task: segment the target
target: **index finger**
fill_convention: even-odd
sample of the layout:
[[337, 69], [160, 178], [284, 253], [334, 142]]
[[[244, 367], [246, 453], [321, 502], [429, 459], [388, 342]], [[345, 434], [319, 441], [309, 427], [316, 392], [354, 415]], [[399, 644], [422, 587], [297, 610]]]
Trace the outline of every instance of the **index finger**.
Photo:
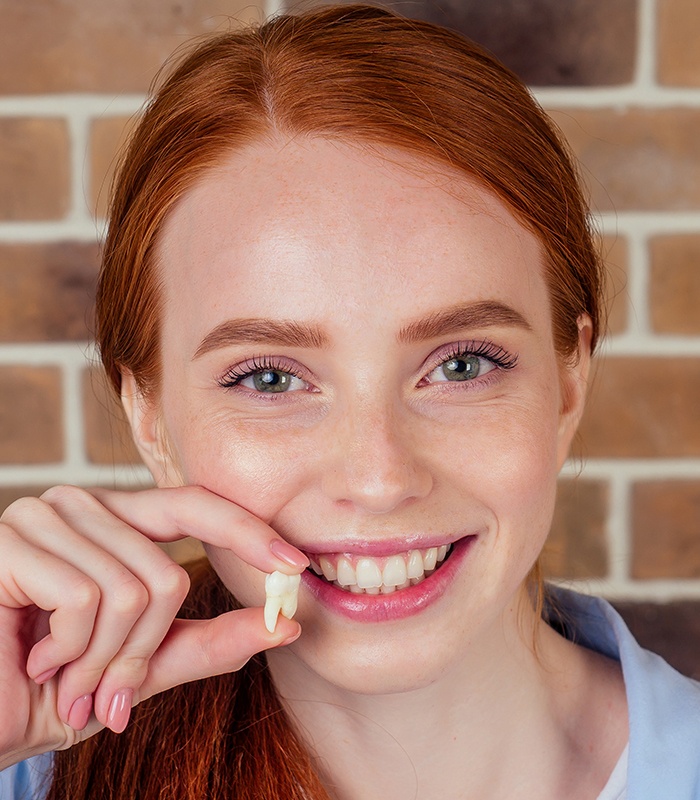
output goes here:
[[130, 526], [156, 542], [171, 542], [190, 536], [203, 542], [232, 551], [246, 562], [264, 572], [281, 571], [288, 574], [299, 573], [309, 566], [309, 560], [303, 553], [280, 537], [270, 526], [240, 506], [200, 486], [188, 486], [175, 488], [149, 489], [133, 492], [94, 488], [88, 490], [106, 509]]

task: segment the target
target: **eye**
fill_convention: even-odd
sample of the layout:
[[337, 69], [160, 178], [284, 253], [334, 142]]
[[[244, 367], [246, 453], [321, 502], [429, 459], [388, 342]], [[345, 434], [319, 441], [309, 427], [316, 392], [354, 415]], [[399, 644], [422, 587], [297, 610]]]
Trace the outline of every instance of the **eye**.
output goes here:
[[312, 389], [311, 385], [290, 368], [279, 364], [260, 362], [256, 360], [231, 368], [218, 382], [224, 388], [230, 389], [241, 387], [258, 394], [279, 394], [297, 391], [308, 391]]
[[429, 384], [445, 382], [470, 382], [486, 376], [496, 370], [510, 370], [516, 366], [518, 359], [517, 355], [510, 354], [502, 348], [490, 342], [483, 341], [454, 344], [435, 353], [432, 360], [434, 365], [420, 383]]
[[495, 364], [484, 358], [472, 353], [468, 353], [457, 357], [452, 357], [430, 372], [426, 379], [430, 383], [449, 381], [454, 381], [458, 382], [469, 381], [486, 374], [496, 368]]

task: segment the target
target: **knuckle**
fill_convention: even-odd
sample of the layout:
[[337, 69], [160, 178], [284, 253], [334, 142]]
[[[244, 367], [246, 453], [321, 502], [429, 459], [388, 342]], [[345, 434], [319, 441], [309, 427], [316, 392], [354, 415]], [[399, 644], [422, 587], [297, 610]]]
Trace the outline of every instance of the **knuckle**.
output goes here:
[[83, 576], [72, 588], [70, 600], [70, 605], [77, 613], [92, 611], [100, 602], [102, 594], [100, 588], [97, 583], [87, 576]]
[[139, 615], [147, 608], [149, 601], [149, 594], [146, 588], [139, 580], [132, 576], [124, 577], [124, 578], [110, 590], [110, 603], [116, 613], [125, 616], [130, 616]]
[[171, 601], [180, 605], [186, 597], [190, 587], [190, 580], [186, 570], [173, 561], [169, 561], [158, 574], [153, 586], [153, 591], [160, 597], [167, 601]]
[[88, 505], [93, 499], [89, 493], [80, 487], [68, 484], [63, 484], [54, 486], [45, 491], [40, 497], [41, 500], [52, 507], [57, 510], [69, 507], [73, 508]]
[[46, 505], [38, 497], [22, 497], [12, 502], [5, 510], [0, 517], [0, 521], [9, 526], [37, 516], [37, 514], [45, 514], [46, 510]]

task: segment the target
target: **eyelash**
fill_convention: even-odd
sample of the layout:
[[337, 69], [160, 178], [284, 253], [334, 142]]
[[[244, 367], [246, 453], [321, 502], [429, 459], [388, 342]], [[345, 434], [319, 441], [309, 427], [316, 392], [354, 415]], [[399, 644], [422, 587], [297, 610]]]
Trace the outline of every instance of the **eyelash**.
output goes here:
[[478, 342], [474, 341], [460, 342], [449, 345], [446, 349], [438, 351], [430, 360], [431, 366], [427, 369], [427, 373], [453, 359], [463, 358], [467, 356], [474, 356], [488, 360], [501, 370], [510, 370], [517, 366], [519, 356], [510, 353], [503, 348], [487, 340], [482, 340]]
[[[423, 369], [424, 376], [450, 360], [473, 356], [486, 359], [495, 365], [498, 369], [506, 371], [513, 369], [518, 364], [518, 355], [510, 353], [503, 348], [486, 340], [478, 342], [459, 342], [450, 345], [445, 349], [435, 354]], [[218, 380], [218, 384], [225, 389], [232, 389], [241, 384], [243, 380], [263, 371], [277, 371], [285, 373], [301, 380], [305, 380], [297, 367], [292, 363], [282, 359], [263, 357], [255, 357], [231, 368]], [[264, 392], [260, 392], [256, 395], [271, 397]]]
[[255, 357], [231, 368], [219, 379], [218, 383], [223, 388], [229, 389], [234, 388], [240, 384], [243, 380], [258, 373], [268, 371], [276, 371], [283, 372], [301, 380], [305, 380], [302, 376], [297, 368], [291, 363], [278, 359], [263, 357]]

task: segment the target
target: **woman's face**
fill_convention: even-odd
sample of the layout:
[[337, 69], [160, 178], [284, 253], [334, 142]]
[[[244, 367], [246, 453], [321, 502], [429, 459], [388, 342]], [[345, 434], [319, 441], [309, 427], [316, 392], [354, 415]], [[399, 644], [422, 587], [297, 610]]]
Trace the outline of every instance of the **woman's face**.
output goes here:
[[[160, 483], [200, 484], [248, 509], [329, 571], [340, 569], [345, 589], [308, 572], [303, 577], [297, 618], [303, 628], [302, 638], [275, 658], [287, 658], [335, 684], [357, 691], [395, 691], [430, 682], [498, 628], [515, 629], [518, 593], [545, 540], [551, 521], [557, 471], [565, 458], [580, 410], [586, 357], [575, 371], [562, 368], [554, 353], [549, 300], [539, 243], [490, 193], [471, 182], [396, 151], [383, 151], [389, 160], [344, 143], [309, 139], [258, 145], [231, 157], [182, 198], [163, 229], [159, 253], [165, 299], [162, 332], [163, 382], [159, 408], [137, 435], [149, 453], [148, 462]], [[223, 549], [209, 548], [210, 559], [227, 585], [246, 606], [264, 604], [264, 576]], [[430, 575], [431, 547], [447, 546], [450, 555]], [[411, 586], [392, 590], [385, 587], [404, 575]], [[378, 574], [383, 586], [363, 589], [351, 583], [376, 583]]]

